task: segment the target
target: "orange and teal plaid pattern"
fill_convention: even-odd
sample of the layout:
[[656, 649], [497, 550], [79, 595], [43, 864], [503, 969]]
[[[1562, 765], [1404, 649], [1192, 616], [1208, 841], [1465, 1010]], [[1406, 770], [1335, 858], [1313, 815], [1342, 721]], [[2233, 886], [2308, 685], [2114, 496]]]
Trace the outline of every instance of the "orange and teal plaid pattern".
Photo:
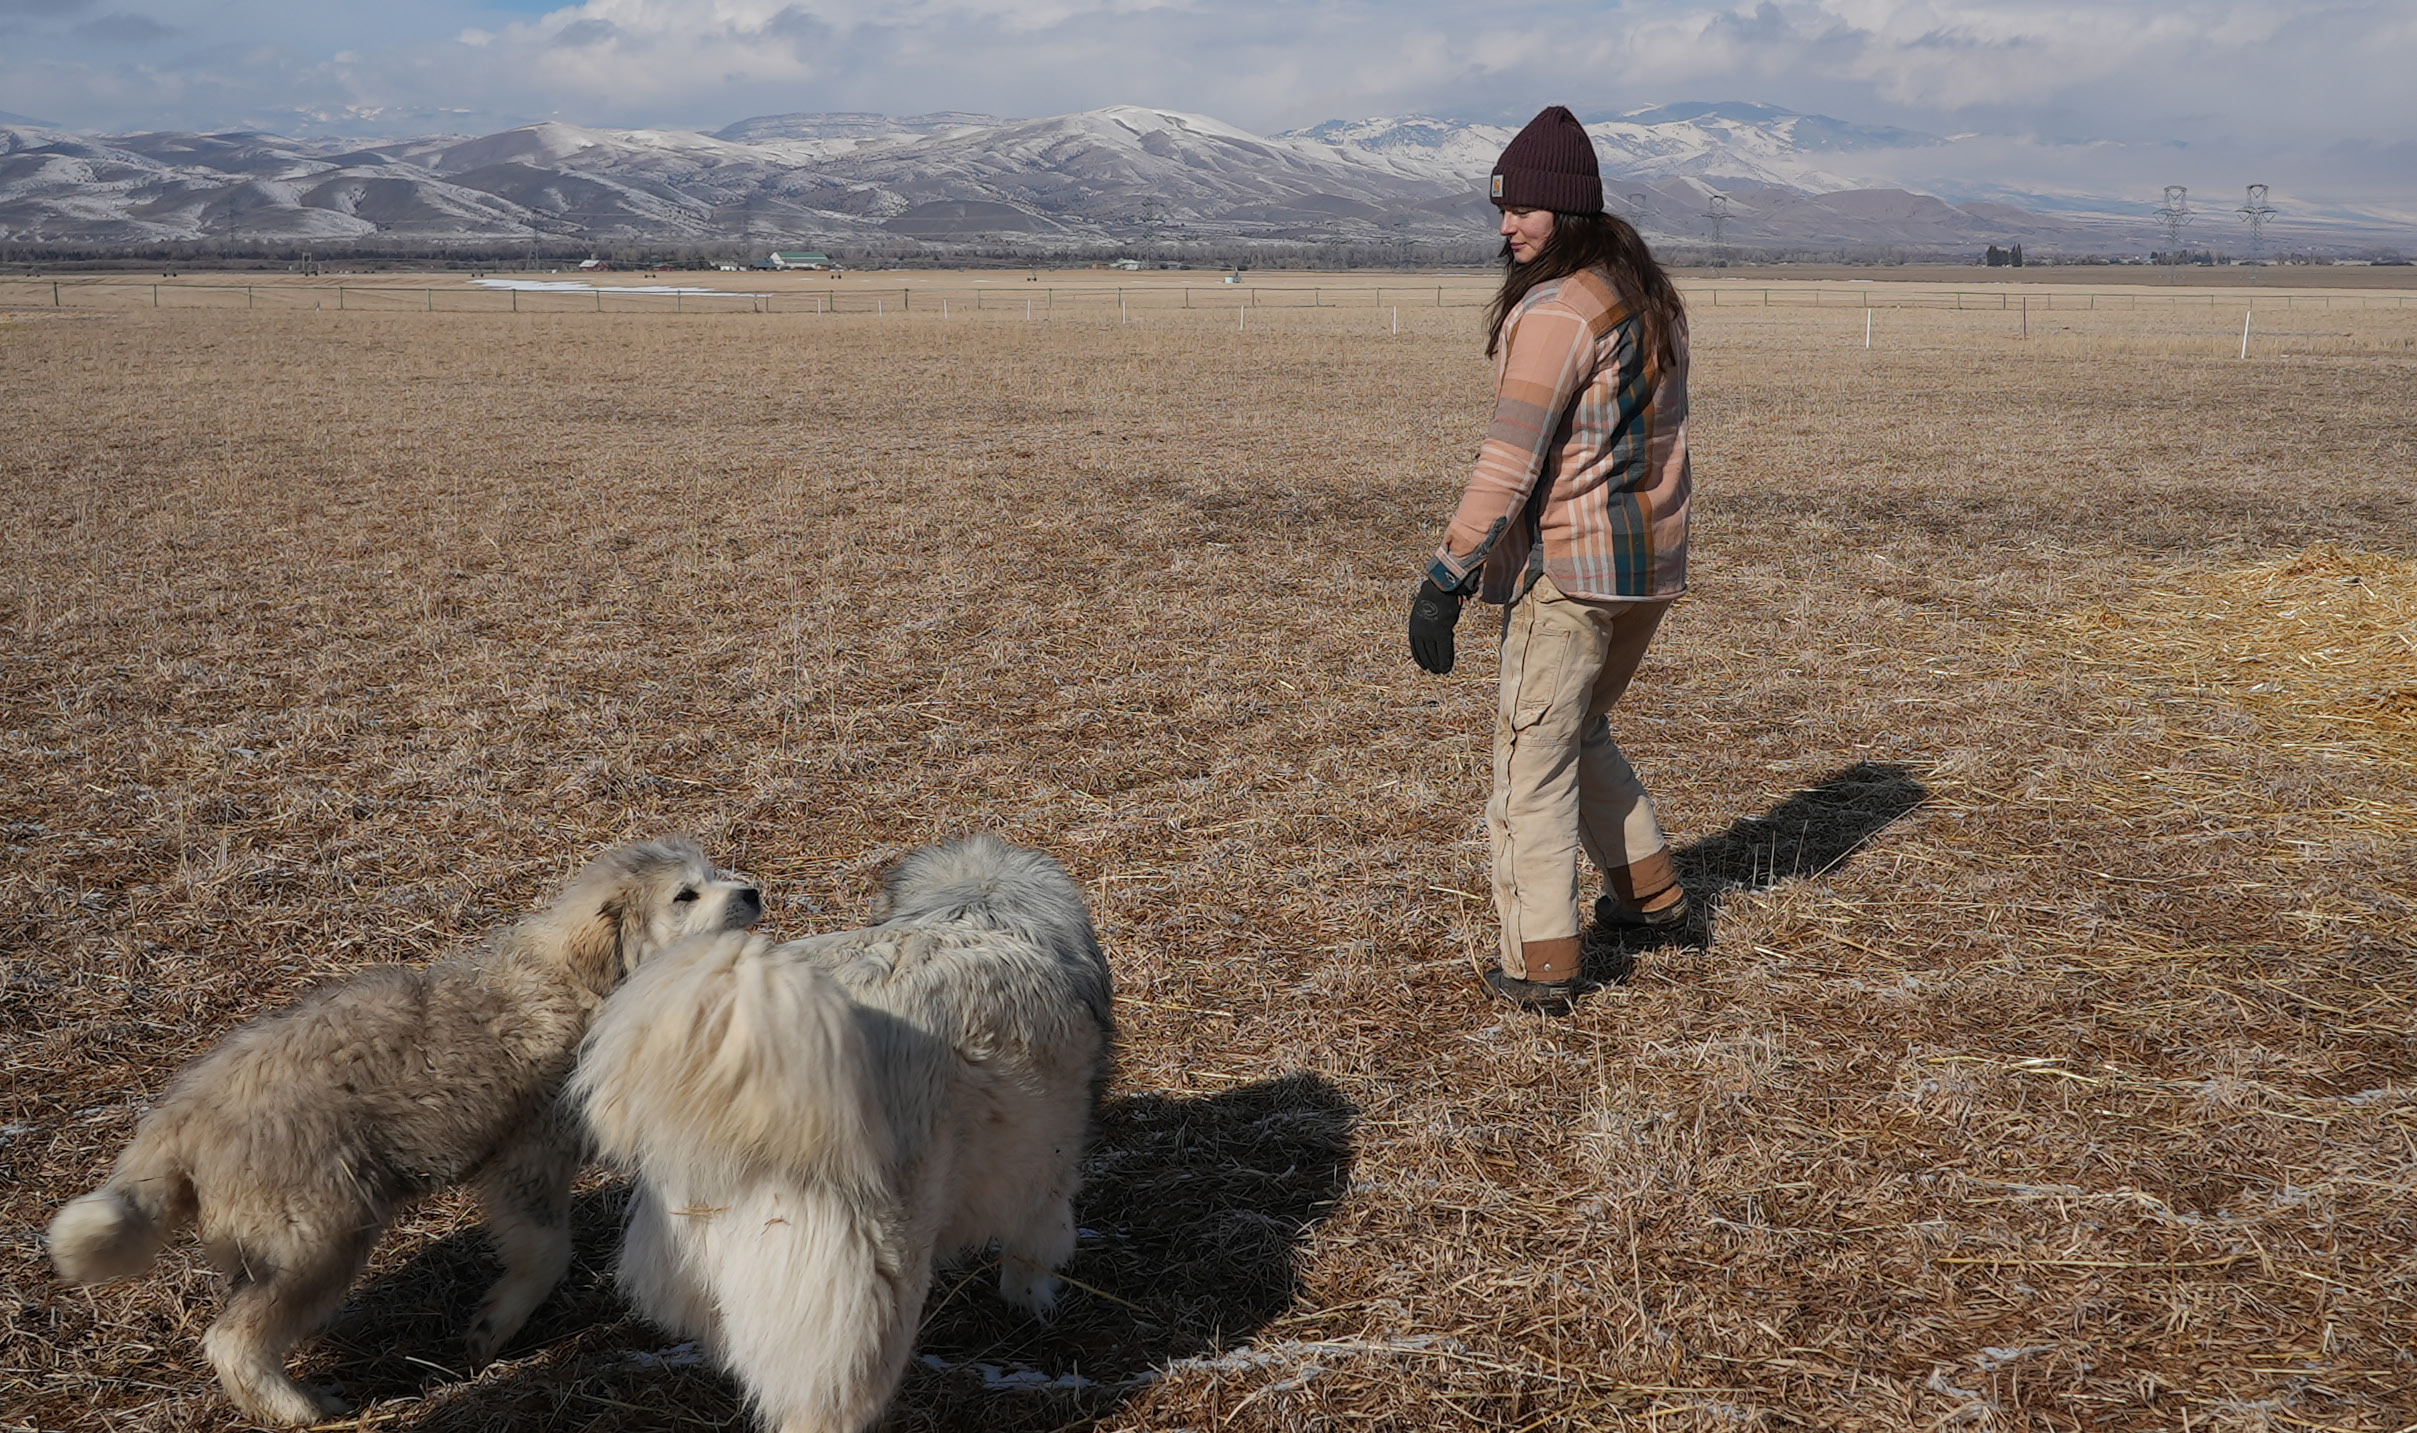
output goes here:
[[1531, 291], [1506, 322], [1497, 360], [1497, 403], [1490, 430], [1428, 575], [1440, 586], [1499, 603], [1516, 601], [1542, 572], [1569, 596], [1610, 600], [1675, 598], [1685, 590], [1690, 469], [1686, 435], [1686, 349], [1682, 339], [1676, 371], [1663, 374], [1642, 346], [1642, 326], [1605, 271], [1591, 268]]

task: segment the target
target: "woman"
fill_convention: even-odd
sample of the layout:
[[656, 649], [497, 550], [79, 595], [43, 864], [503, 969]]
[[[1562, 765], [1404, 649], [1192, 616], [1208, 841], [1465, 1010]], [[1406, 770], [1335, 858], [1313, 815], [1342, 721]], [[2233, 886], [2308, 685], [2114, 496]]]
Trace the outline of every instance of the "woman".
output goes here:
[[1569, 109], [1546, 108], [1508, 145], [1491, 176], [1491, 198], [1501, 210], [1506, 274], [1490, 310], [1488, 355], [1496, 360], [1497, 407], [1474, 471], [1412, 607], [1409, 629], [1414, 658], [1429, 672], [1447, 673], [1453, 664], [1452, 630], [1467, 595], [1505, 606], [1492, 796], [1487, 809], [1502, 965], [1486, 977], [1494, 992], [1530, 1010], [1566, 1011], [1581, 964], [1581, 852], [1603, 871], [1608, 892], [1593, 907], [1597, 926], [1677, 926], [1689, 912], [1650, 799], [1611, 736], [1606, 716], [1628, 685], [1664, 612], [1684, 590], [1688, 495], [1686, 317], [1678, 294], [1631, 224], [1605, 213], [1592, 141]]

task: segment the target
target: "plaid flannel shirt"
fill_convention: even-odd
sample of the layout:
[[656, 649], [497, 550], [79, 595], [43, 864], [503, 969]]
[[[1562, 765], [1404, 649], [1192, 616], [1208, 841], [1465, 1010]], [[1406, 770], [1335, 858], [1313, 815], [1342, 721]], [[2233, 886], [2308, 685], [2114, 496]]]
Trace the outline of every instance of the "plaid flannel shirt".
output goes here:
[[1533, 289], [1505, 322], [1496, 368], [1497, 404], [1486, 441], [1428, 574], [1439, 586], [1503, 605], [1518, 600], [1542, 573], [1569, 596], [1604, 600], [1676, 598], [1685, 588], [1690, 469], [1686, 436], [1686, 350], [1682, 339], [1675, 372], [1664, 373], [1642, 346], [1642, 325], [1603, 269], [1589, 269]]

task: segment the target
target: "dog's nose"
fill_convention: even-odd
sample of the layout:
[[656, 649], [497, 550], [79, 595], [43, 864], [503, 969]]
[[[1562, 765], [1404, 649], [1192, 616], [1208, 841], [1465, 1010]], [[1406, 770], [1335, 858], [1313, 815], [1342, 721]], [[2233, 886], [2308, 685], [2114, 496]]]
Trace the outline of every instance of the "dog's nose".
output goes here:
[[761, 894], [759, 888], [747, 887], [739, 890], [736, 894], [736, 899], [741, 905], [752, 908], [760, 908], [762, 904]]

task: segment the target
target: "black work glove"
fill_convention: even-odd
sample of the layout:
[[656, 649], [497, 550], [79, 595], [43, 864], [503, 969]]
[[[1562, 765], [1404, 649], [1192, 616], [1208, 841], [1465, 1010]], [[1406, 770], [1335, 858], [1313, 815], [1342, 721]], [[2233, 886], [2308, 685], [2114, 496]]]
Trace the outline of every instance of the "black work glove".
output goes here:
[[1449, 674], [1455, 659], [1453, 631], [1461, 612], [1463, 598], [1457, 593], [1447, 592], [1429, 578], [1422, 581], [1412, 604], [1408, 622], [1409, 641], [1413, 657], [1421, 668], [1433, 674]]

